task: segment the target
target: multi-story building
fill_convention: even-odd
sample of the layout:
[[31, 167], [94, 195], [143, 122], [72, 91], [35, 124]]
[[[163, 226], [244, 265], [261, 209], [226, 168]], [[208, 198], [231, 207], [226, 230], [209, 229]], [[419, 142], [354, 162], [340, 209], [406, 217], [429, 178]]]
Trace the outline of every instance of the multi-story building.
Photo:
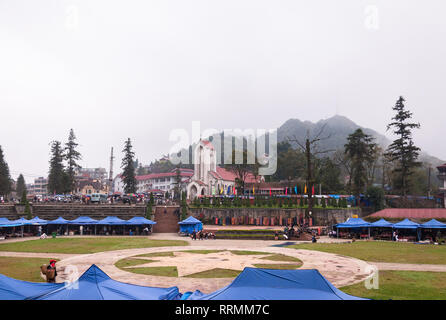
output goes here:
[[[168, 192], [171, 194], [173, 193], [177, 184], [177, 168], [169, 172], [152, 174], [136, 176], [137, 184], [137, 193], [152, 192], [158, 191], [161, 192]], [[179, 174], [181, 178], [180, 187], [182, 191], [186, 191], [186, 187], [190, 180], [193, 174], [193, 169], [180, 169]], [[121, 173], [114, 179], [113, 184], [113, 188], [114, 192], [124, 193], [124, 185]]]
[[27, 187], [28, 194], [33, 195], [47, 195], [48, 193], [47, 187], [48, 183], [48, 179], [43, 177], [40, 177], [35, 179], [33, 184], [28, 184]]
[[438, 177], [442, 182], [443, 180], [443, 185], [444, 186], [440, 187], [440, 193], [443, 199], [443, 205], [446, 209], [446, 163], [442, 165], [437, 167], [437, 168], [439, 172]]
[[106, 180], [107, 182], [108, 176], [107, 172], [105, 168], [81, 168], [76, 171], [76, 179], [82, 180], [83, 179], [87, 179], [98, 180], [105, 184]]

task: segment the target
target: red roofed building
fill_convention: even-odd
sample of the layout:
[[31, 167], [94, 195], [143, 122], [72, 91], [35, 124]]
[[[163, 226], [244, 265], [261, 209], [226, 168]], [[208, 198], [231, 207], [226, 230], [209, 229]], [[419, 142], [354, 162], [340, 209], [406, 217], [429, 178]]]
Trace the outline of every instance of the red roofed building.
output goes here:
[[432, 218], [439, 219], [446, 219], [446, 209], [432, 208], [389, 208], [377, 212], [372, 214], [368, 217], [376, 217], [388, 219], [404, 219], [406, 218], [419, 220], [434, 219]]
[[[150, 174], [146, 175], [136, 176], [137, 184], [137, 193], [148, 192], [154, 189], [159, 190], [165, 192], [167, 191], [172, 194], [177, 182], [177, 169], [173, 169], [171, 172]], [[193, 170], [189, 169], [180, 168], [181, 185], [181, 189], [185, 190], [186, 186], [189, 182], [193, 174]]]
[[[217, 161], [216, 150], [210, 141], [206, 140], [201, 140], [196, 146], [194, 154], [194, 173], [187, 187], [188, 197], [192, 199], [199, 195], [228, 194], [232, 194], [233, 187], [235, 186], [236, 174], [224, 168], [217, 165]], [[252, 174], [248, 174], [245, 183], [255, 183], [257, 182], [255, 178]]]

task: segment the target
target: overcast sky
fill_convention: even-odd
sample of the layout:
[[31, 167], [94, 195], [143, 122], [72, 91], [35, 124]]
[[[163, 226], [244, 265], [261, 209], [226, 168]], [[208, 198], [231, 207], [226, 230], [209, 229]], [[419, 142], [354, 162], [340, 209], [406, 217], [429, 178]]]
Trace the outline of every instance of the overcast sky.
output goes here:
[[394, 0], [372, 1], [350, 0], [220, 0], [128, 0], [124, 1], [98, 0], [69, 1], [59, 0], [0, 0], [0, 141], [14, 179], [22, 172], [28, 184], [37, 176], [47, 176], [50, 140], [66, 141], [70, 128], [75, 130], [83, 157], [82, 167], [109, 167], [109, 152], [113, 145], [117, 154], [115, 174], [120, 166], [123, 143], [128, 137], [132, 139], [137, 158], [146, 164], [168, 152], [174, 143], [168, 140], [171, 129], [182, 128], [191, 131], [192, 120], [201, 121], [201, 128], [276, 128], [290, 118], [315, 121], [338, 114], [345, 115], [360, 125], [384, 133], [392, 114], [391, 109], [399, 95], [403, 95], [415, 118], [422, 126], [415, 135], [415, 143], [432, 155], [446, 159], [446, 148], [444, 142], [446, 107], [444, 103], [446, 66], [446, 1]]

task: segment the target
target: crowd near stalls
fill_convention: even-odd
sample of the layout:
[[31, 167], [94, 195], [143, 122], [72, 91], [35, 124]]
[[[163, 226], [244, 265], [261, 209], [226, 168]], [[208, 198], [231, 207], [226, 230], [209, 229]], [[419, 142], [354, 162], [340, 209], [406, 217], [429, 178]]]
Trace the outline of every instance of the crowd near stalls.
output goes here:
[[3, 239], [13, 237], [36, 236], [42, 237], [62, 235], [149, 235], [152, 231], [152, 226], [157, 223], [143, 217], [134, 217], [128, 220], [123, 220], [114, 216], [109, 216], [101, 220], [93, 219], [87, 216], [83, 216], [72, 220], [67, 220], [62, 217], [52, 220], [45, 220], [35, 217], [29, 220], [22, 218], [15, 220], [10, 220], [6, 218], [0, 218], [0, 237]]
[[[69, 194], [65, 195], [48, 195], [44, 196], [40, 195], [29, 196], [28, 200], [33, 203], [51, 204], [53, 203], [58, 204], [63, 203], [86, 204], [128, 204], [147, 203], [150, 199], [150, 193], [124, 194], [117, 192], [112, 194], [105, 194], [97, 193], [81, 195], [73, 195]], [[164, 192], [152, 192], [152, 196], [154, 200], [155, 204], [164, 204], [166, 201]], [[17, 204], [20, 203], [20, 199], [13, 198], [9, 199], [0, 200], [0, 203], [13, 203]]]
[[406, 219], [396, 223], [392, 223], [382, 219], [372, 223], [367, 222], [360, 218], [350, 218], [343, 223], [337, 224], [333, 226], [333, 231], [330, 232], [329, 236], [338, 238], [361, 239], [390, 240], [397, 241], [412, 241], [414, 242], [423, 241], [435, 243], [444, 243], [446, 236], [446, 224], [445, 224], [434, 219], [422, 224], [417, 223], [406, 218]]

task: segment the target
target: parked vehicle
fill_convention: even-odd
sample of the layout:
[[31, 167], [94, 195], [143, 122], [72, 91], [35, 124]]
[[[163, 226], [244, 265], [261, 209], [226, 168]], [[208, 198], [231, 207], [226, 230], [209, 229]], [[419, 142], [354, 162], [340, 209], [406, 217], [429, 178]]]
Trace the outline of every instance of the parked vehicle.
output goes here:
[[107, 203], [107, 195], [104, 194], [94, 193], [92, 195], [91, 193], [91, 198], [90, 202], [93, 203]]

